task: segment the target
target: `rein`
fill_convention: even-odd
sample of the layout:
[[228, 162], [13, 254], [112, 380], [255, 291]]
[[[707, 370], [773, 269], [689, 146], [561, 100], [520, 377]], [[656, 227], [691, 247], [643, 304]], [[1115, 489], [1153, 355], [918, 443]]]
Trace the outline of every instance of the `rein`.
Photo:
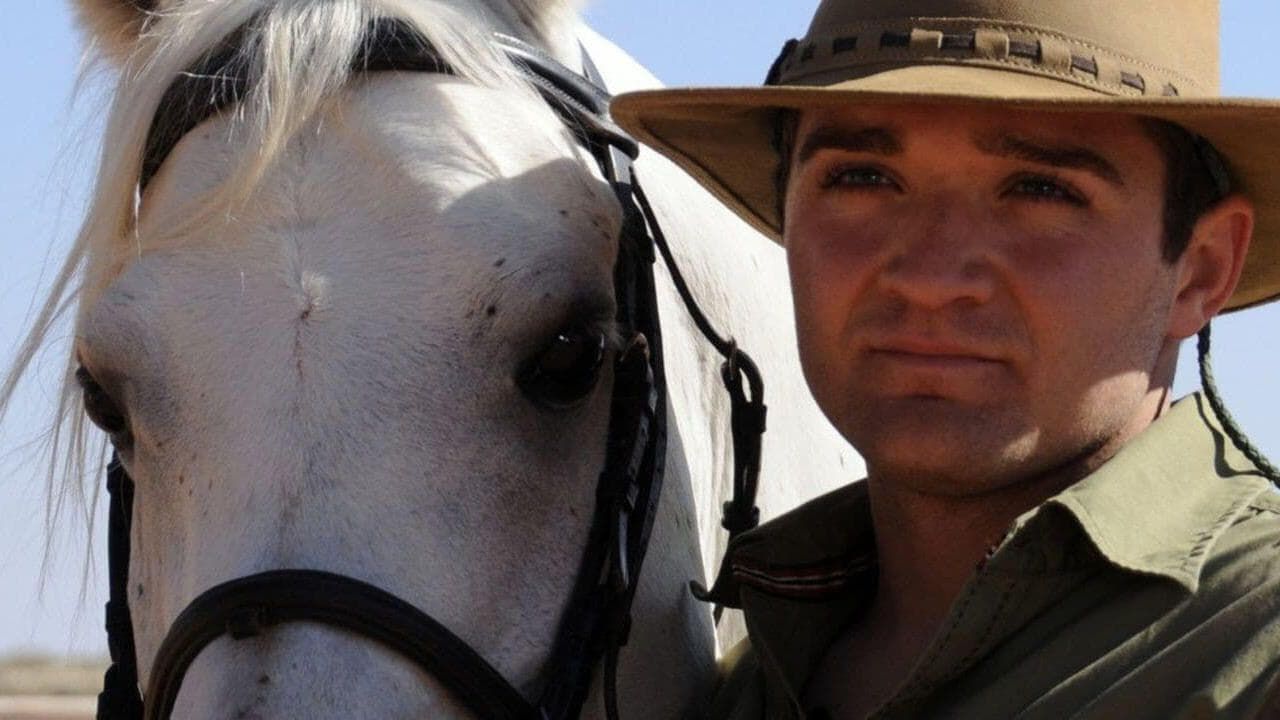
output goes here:
[[[624, 211], [614, 278], [619, 323], [630, 339], [615, 361], [605, 465], [600, 474], [588, 540], [550, 655], [542, 668], [540, 696], [530, 702], [460, 637], [410, 603], [355, 578], [309, 569], [280, 569], [234, 579], [207, 590], [184, 609], [166, 633], [156, 656], [145, 698], [140, 695], [132, 619], [127, 600], [133, 483], [117, 457], [108, 466], [110, 598], [106, 607], [106, 626], [111, 660], [98, 701], [98, 720], [161, 720], [170, 716], [187, 670], [205, 647], [225, 634], [235, 639], [253, 638], [284, 622], [317, 622], [370, 638], [397, 652], [440, 682], [477, 717], [487, 720], [565, 720], [579, 716], [601, 663], [606, 716], [618, 719], [616, 678], [619, 656], [629, 637], [632, 605], [657, 510], [665, 470], [667, 397], [653, 267], [659, 253], [694, 324], [725, 359], [720, 375], [730, 396], [734, 462], [734, 497], [724, 505], [723, 525], [733, 537], [757, 524], [755, 498], [765, 414], [762, 379], [752, 360], [731, 341], [718, 334], [694, 301], [633, 170], [640, 146], [613, 123], [608, 114], [609, 95], [592, 61], [583, 49], [584, 78], [537, 48], [502, 34], [493, 40], [530, 81], [595, 159]], [[204, 121], [241, 101], [251, 85], [249, 62], [239, 51], [239, 33], [235, 33], [174, 81], [164, 95], [147, 137], [139, 185], [143, 190], [184, 135]], [[410, 71], [454, 74], [427, 41], [405, 23], [384, 18], [372, 23], [352, 67], [357, 72]]]

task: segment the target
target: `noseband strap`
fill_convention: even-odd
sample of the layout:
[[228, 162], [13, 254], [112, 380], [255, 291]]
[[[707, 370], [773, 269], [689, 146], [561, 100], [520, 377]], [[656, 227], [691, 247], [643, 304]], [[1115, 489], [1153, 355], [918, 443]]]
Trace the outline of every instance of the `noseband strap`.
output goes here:
[[[616, 675], [620, 651], [629, 638], [632, 605], [655, 517], [663, 479], [666, 445], [666, 388], [653, 267], [658, 249], [695, 324], [727, 360], [721, 374], [731, 395], [736, 497], [726, 505], [726, 525], [733, 535], [754, 525], [754, 501], [764, 415], [761, 380], [748, 356], [714, 331], [692, 298], [631, 166], [640, 146], [608, 118], [609, 95], [590, 58], [583, 53], [588, 78], [574, 73], [537, 48], [500, 34], [494, 40], [595, 158], [622, 205], [624, 221], [614, 273], [618, 325], [632, 336], [627, 349], [616, 357], [605, 467], [598, 480], [596, 505], [576, 580], [540, 681], [542, 689], [536, 704], [530, 702], [464, 640], [411, 604], [363, 581], [317, 570], [275, 570], [232, 580], [210, 589], [194, 600], [170, 627], [153, 662], [145, 706], [139, 695], [132, 622], [126, 601], [133, 483], [114, 457], [108, 473], [111, 596], [107, 606], [108, 641], [112, 659], [99, 699], [98, 720], [165, 720], [173, 710], [185, 675], [202, 650], [225, 633], [235, 639], [251, 638], [283, 622], [312, 622], [337, 628], [380, 642], [435, 678], [475, 715], [484, 720], [561, 720], [578, 717], [602, 662], [606, 715], [618, 718]], [[144, 189], [183, 136], [204, 121], [241, 101], [250, 87], [249, 62], [239, 51], [241, 33], [235, 33], [169, 87], [149, 130], [139, 183]], [[359, 72], [389, 70], [452, 73], [425, 38], [401, 21], [382, 19], [373, 22], [352, 67]]]
[[185, 673], [205, 647], [225, 634], [236, 640], [256, 637], [277, 625], [290, 622], [317, 623], [353, 632], [398, 652], [447, 687], [456, 698], [482, 718], [514, 720], [537, 718], [533, 708], [497, 671], [465, 642], [416, 607], [370, 584], [345, 576], [314, 570], [292, 569], [264, 572], [223, 583], [198, 596], [175, 620], [156, 655], [148, 689], [147, 720], [170, 717]]

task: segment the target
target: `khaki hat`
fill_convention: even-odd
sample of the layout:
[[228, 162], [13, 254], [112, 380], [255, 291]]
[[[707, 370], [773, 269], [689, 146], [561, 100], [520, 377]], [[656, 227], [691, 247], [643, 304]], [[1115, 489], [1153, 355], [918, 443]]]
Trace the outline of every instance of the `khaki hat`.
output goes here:
[[1240, 283], [1225, 309], [1234, 310], [1280, 298], [1280, 101], [1219, 97], [1218, 62], [1218, 0], [822, 0], [805, 38], [787, 43], [765, 87], [677, 89], [620, 94], [611, 108], [616, 121], [642, 141], [672, 158], [750, 223], [776, 240], [782, 235], [775, 183], [778, 159], [774, 145], [778, 112], [860, 104], [913, 102], [986, 104], [1041, 111], [1130, 113], [1169, 120], [1208, 140], [1225, 159], [1236, 189], [1250, 197], [1258, 208], [1254, 239]]

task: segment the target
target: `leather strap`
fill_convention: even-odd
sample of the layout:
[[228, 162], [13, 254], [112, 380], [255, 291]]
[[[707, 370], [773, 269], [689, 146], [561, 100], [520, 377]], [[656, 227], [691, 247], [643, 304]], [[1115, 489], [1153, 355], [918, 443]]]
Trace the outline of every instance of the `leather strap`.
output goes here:
[[531, 705], [493, 667], [460, 638], [416, 607], [370, 584], [344, 576], [308, 569], [285, 569], [260, 573], [223, 583], [201, 594], [175, 619], [157, 653], [147, 692], [146, 720], [164, 720], [170, 716], [186, 671], [205, 647], [225, 634], [236, 640], [255, 637], [280, 624], [290, 622], [313, 622], [345, 630], [376, 641], [402, 655], [441, 683], [479, 717], [494, 720], [529, 720], [538, 717]]
[[127, 587], [130, 552], [131, 511], [134, 490], [133, 483], [114, 453], [107, 470], [107, 487], [109, 499], [108, 545], [109, 597], [105, 610], [108, 647], [112, 663], [105, 672], [103, 689], [98, 696], [97, 717], [101, 720], [108, 718], [141, 718], [143, 705], [138, 686], [133, 625], [127, 599]]
[[652, 231], [654, 243], [668, 268], [675, 288], [699, 331], [724, 359], [721, 368], [721, 379], [731, 399], [731, 414], [730, 423], [734, 449], [734, 496], [722, 506], [722, 526], [730, 533], [730, 540], [758, 525], [759, 513], [756, 503], [763, 433], [766, 428], [767, 408], [763, 401], [763, 379], [754, 361], [730, 338], [724, 338], [716, 331], [696, 302], [676, 262], [645, 193], [637, 182], [634, 189], [636, 198]]
[[[615, 362], [606, 465], [600, 476], [591, 528], [570, 601], [562, 616], [556, 642], [544, 671], [544, 688], [538, 704], [549, 717], [578, 717], [590, 690], [595, 668], [604, 657], [603, 692], [608, 719], [618, 719], [616, 678], [619, 655], [629, 636], [632, 605], [657, 509], [664, 473], [666, 438], [666, 388], [653, 267], [655, 259], [650, 230], [634, 198], [632, 157], [628, 147], [595, 143], [591, 146], [605, 178], [614, 189], [624, 213], [614, 277], [619, 326], [633, 329], [633, 339]], [[604, 80], [583, 49], [586, 81], [602, 89]], [[539, 72], [569, 73], [554, 61], [538, 52]], [[598, 99], [597, 112], [608, 122], [606, 94]]]
[[[144, 190], [181, 139], [201, 123], [242, 101], [250, 88], [250, 60], [240, 52], [244, 31], [237, 31], [206, 53], [190, 71], [179, 74], [162, 97], [147, 136], [139, 183]], [[564, 117], [567, 126], [586, 144], [617, 147], [634, 159], [639, 153], [639, 145], [607, 117], [608, 93], [570, 70], [534, 46], [507, 35], [494, 34], [494, 42], [522, 69], [546, 101]], [[404, 21], [383, 17], [373, 22], [351, 66], [357, 72], [398, 71], [455, 74], [428, 41]]]

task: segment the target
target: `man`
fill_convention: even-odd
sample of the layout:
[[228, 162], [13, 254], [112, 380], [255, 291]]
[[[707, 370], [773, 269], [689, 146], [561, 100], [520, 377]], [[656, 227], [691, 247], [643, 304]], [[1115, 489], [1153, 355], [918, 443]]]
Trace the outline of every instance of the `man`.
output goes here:
[[804, 506], [735, 540], [710, 596], [744, 611], [751, 645], [736, 652], [713, 714], [719, 718], [1004, 717], [1245, 717], [1257, 714], [1280, 667], [1280, 498], [1270, 490], [1276, 470], [1239, 434], [1211, 393], [1170, 402], [1178, 345], [1203, 330], [1215, 315], [1280, 297], [1280, 103], [1217, 98], [1217, 0], [1024, 2], [988, 0], [824, 0], [805, 39], [788, 44], [764, 88], [646, 92], [618, 99], [613, 113], [624, 126], [678, 161], [747, 219], [785, 244], [791, 270], [802, 364], [818, 404], [867, 462], [868, 479]]

